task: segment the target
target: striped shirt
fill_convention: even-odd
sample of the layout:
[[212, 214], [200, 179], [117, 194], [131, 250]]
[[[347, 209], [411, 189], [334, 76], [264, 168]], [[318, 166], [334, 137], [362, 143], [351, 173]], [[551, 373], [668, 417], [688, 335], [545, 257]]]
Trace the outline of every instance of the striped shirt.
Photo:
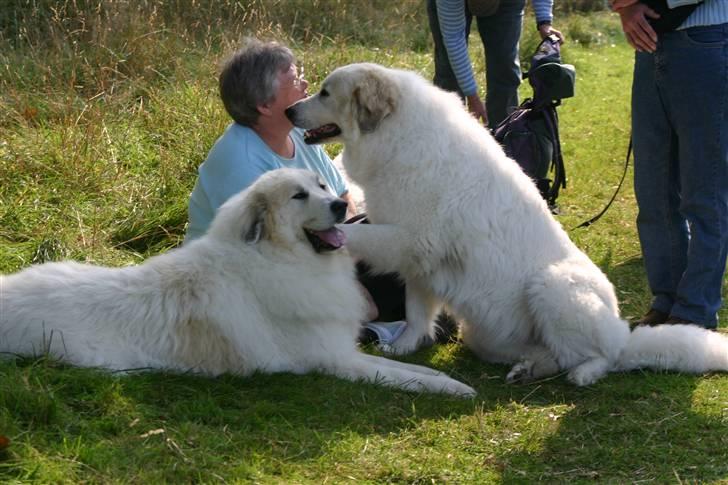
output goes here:
[[728, 23], [728, 0], [705, 0], [705, 2], [699, 5], [687, 19], [680, 25], [678, 29], [685, 29], [691, 27], [716, 25], [721, 24]]
[[[465, 15], [465, 0], [436, 0], [437, 13], [444, 44], [448, 54], [449, 61], [463, 95], [469, 96], [477, 93], [477, 85], [475, 80], [469, 55], [465, 35], [466, 24]], [[546, 21], [552, 21], [552, 14], [553, 0], [531, 0], [537, 22]]]

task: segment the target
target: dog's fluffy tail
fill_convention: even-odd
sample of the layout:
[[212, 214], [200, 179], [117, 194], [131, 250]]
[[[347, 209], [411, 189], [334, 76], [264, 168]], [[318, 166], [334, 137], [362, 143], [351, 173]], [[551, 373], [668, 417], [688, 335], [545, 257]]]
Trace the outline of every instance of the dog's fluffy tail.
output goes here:
[[655, 327], [641, 326], [636, 328], [631, 334], [627, 344], [620, 354], [617, 370], [631, 370], [641, 368], [649, 368], [655, 370], [670, 370], [688, 373], [703, 373], [713, 371], [728, 371], [728, 338], [717, 333], [692, 325], [660, 325]]

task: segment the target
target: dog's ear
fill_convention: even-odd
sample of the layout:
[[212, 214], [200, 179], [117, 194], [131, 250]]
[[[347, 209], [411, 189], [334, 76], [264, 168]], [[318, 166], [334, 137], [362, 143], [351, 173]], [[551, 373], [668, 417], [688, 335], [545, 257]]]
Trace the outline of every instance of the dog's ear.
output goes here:
[[396, 109], [397, 87], [379, 74], [375, 72], [368, 72], [352, 92], [355, 112], [360, 131], [364, 133], [369, 133], [374, 131], [382, 120], [392, 113]]
[[241, 236], [243, 241], [249, 244], [254, 244], [267, 237], [268, 233], [268, 229], [266, 224], [268, 213], [267, 201], [262, 194], [251, 194], [251, 200], [242, 216], [242, 223]]

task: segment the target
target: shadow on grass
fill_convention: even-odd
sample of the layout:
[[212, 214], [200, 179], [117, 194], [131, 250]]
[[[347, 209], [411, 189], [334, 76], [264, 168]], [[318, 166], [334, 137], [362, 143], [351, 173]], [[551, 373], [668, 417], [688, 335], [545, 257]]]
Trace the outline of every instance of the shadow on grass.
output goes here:
[[[593, 386], [585, 388], [569, 387], [564, 378], [545, 384], [554, 389], [562, 388], [563, 402], [568, 410], [557, 417], [556, 431], [544, 436], [536, 450], [500, 453], [504, 482], [541, 481], [553, 482], [590, 481], [625, 482], [705, 481], [720, 480], [728, 477], [728, 464], [725, 458], [728, 443], [726, 377], [719, 375], [702, 377], [646, 371], [637, 371], [631, 373], [611, 374]], [[598, 264], [617, 288], [624, 318], [630, 320], [650, 309], [651, 296], [644, 273], [643, 261], [640, 255], [615, 264], [610, 252]], [[524, 404], [544, 406], [543, 396], [535, 392]], [[717, 394], [711, 399], [695, 398], [701, 387], [712, 390]], [[630, 288], [629, 292], [619, 289]]]
[[725, 460], [726, 434], [725, 416], [720, 416], [720, 408], [701, 413], [693, 407], [694, 394], [701, 380], [723, 379], [717, 376], [704, 378], [665, 373], [637, 372], [629, 374], [613, 374], [591, 387], [566, 391], [569, 410], [559, 417], [557, 430], [546, 437], [536, 451], [519, 451], [498, 456], [504, 463], [503, 481], [508, 482], [523, 480], [564, 481], [603, 481], [619, 483], [646, 481], [707, 481], [723, 479], [728, 475], [728, 465]]
[[[14, 363], [0, 363], [0, 429], [17, 443], [0, 466], [0, 478], [27, 478], [23, 467], [40, 456], [70, 456], [85, 466], [78, 478], [169, 481], [218, 476], [239, 479], [254, 479], [298, 473], [313, 466], [326, 476], [339, 460], [358, 460], [357, 453], [337, 448], [339, 442], [373, 441], [408, 441], [396, 458], [407, 462], [409, 455], [430, 448], [429, 453], [462, 453], [463, 475], [476, 478], [484, 466], [506, 483], [537, 481], [616, 481], [688, 479], [713, 480], [727, 476], [725, 418], [693, 410], [693, 394], [703, 378], [655, 373], [615, 374], [588, 388], [575, 388], [562, 377], [531, 385], [511, 386], [503, 383], [507, 367], [483, 364], [465, 349], [450, 345], [447, 362], [439, 366], [442, 348], [423, 349], [407, 361], [433, 365], [476, 387], [479, 396], [471, 401], [439, 395], [409, 393], [364, 383], [353, 383], [322, 375], [261, 374], [246, 378], [227, 376], [213, 378], [145, 372], [121, 377], [95, 370], [71, 368], [45, 361], [24, 359]], [[369, 479], [413, 481], [419, 478], [401, 470], [377, 470]], [[449, 427], [462, 443], [438, 443], [438, 432]], [[451, 476], [435, 468], [424, 471], [442, 479]], [[521, 436], [521, 445], [509, 445], [507, 436]], [[726, 386], [724, 376], [715, 376], [716, 381]], [[484, 430], [478, 420], [491, 421]], [[68, 442], [78, 444], [69, 451]]]
[[[508, 386], [502, 383], [507, 367], [482, 364], [471, 358], [456, 364], [464, 380], [478, 388], [481, 409], [494, 415], [503, 403], [514, 418], [496, 417], [497, 426], [489, 430], [493, 434], [480, 437], [472, 433], [472, 445], [484, 455], [483, 464], [500, 472], [498, 480], [505, 483], [560, 482], [596, 482], [621, 483], [645, 481], [661, 483], [669, 482], [725, 480], [728, 475], [728, 463], [725, 459], [728, 442], [728, 380], [725, 375], [697, 376], [645, 371], [611, 374], [593, 386], [579, 388], [569, 384], [563, 376], [524, 386]], [[598, 263], [618, 290], [621, 305], [634, 315], [640, 315], [649, 305], [651, 298], [645, 279], [642, 259], [638, 255], [615, 263], [610, 252]]]
[[[430, 347], [402, 360], [435, 367], [477, 388], [478, 397], [470, 401], [439, 395], [409, 393], [367, 383], [354, 383], [323, 375], [260, 374], [246, 378], [227, 376], [211, 379], [194, 376], [144, 372], [122, 377], [99, 371], [66, 367], [41, 359], [22, 359], [14, 363], [0, 363], [0, 431], [21, 443], [10, 449], [0, 464], [0, 480], [28, 478], [28, 467], [39, 455], [70, 457], [102, 475], [79, 473], [81, 480], [182, 481], [220, 477], [257, 480], [313, 469], [308, 477], [337, 476], [334, 465], [349, 460], [361, 479], [405, 482], [452, 479], [453, 475], [438, 469], [440, 463], [423, 466], [423, 475], [412, 475], [402, 468], [382, 466], [368, 472], [357, 451], [336, 448], [340, 441], [351, 447], [371, 440], [390, 443], [407, 467], [409, 454], [429, 449], [429, 454], [455, 455], [450, 461], [469, 482], [485, 475], [507, 483], [540, 481], [612, 482], [694, 480], [721, 480], [728, 476], [725, 452], [728, 447], [728, 383], [725, 376], [699, 377], [650, 372], [610, 375], [592, 387], [576, 388], [562, 376], [536, 384], [511, 386], [503, 383], [508, 367], [484, 364], [459, 345]], [[641, 258], [632, 258], [614, 265], [609, 254], [599, 264], [618, 289], [645, 287]], [[641, 310], [647, 298], [640, 291], [620, 294], [620, 300], [632, 298], [627, 305]], [[443, 445], [432, 435], [449, 428], [459, 437]], [[718, 396], [695, 398], [714, 387]], [[429, 459], [421, 456], [410, 460], [416, 464]], [[374, 461], [393, 457], [374, 454]], [[398, 439], [409, 444], [396, 450]], [[80, 443], [69, 451], [67, 442]], [[142, 477], [137, 469], [149, 466]]]
[[[208, 476], [211, 469], [223, 476], [253, 479], [262, 472], [276, 474], [276, 463], [292, 464], [317, 460], [329, 453], [342, 436], [385, 436], [417, 428], [420, 420], [435, 420], [471, 413], [478, 402], [441, 395], [411, 393], [363, 382], [350, 382], [324, 375], [258, 374], [250, 377], [222, 376], [216, 378], [148, 372], [140, 372], [122, 376], [98, 370], [73, 368], [40, 358], [0, 362], [0, 429], [15, 442], [4, 462], [0, 463], [0, 479], [28, 479], [28, 463], [43, 455], [81, 462], [87, 470], [104, 470], [104, 477], [133, 481], [139, 467], [154, 463], [143, 480], [186, 481], [193, 477]], [[429, 354], [425, 351], [411, 360], [423, 363]], [[67, 449], [68, 442], [79, 444], [74, 450]]]

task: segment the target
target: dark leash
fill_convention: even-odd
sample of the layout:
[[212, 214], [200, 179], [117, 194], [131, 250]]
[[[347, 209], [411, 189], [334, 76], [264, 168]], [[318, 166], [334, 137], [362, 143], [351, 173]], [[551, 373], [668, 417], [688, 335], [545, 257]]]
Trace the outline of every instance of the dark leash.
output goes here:
[[598, 214], [587, 220], [583, 222], [577, 226], [571, 229], [572, 230], [584, 227], [588, 227], [594, 223], [603, 216], [612, 204], [616, 198], [616, 197], [622, 186], [627, 174], [629, 164], [629, 160], [632, 153], [632, 138], [630, 134], [629, 146], [628, 147], [623, 173], [620, 181], [614, 193], [609, 201], [603, 209]]

